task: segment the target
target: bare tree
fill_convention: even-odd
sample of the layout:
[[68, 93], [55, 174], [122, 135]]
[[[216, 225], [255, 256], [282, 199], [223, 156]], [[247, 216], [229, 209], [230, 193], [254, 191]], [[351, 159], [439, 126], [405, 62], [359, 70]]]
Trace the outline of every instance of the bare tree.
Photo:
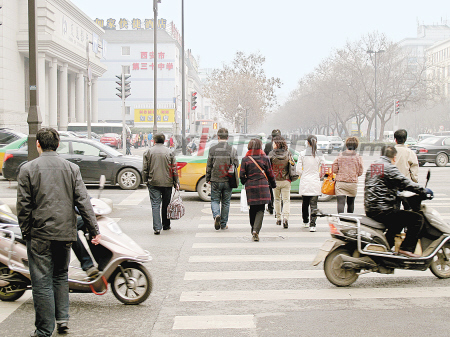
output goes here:
[[[205, 88], [205, 95], [210, 98], [217, 111], [227, 120], [231, 122], [235, 121], [236, 112], [240, 119], [247, 118], [249, 129], [253, 129], [264, 120], [265, 115], [276, 105], [275, 89], [281, 87], [281, 80], [278, 78], [267, 78], [263, 68], [265, 62], [265, 58], [258, 54], [251, 54], [247, 56], [242, 52], [237, 52], [231, 65], [224, 64], [222, 69], [215, 69], [208, 79], [208, 83]], [[238, 113], [239, 104], [243, 109]]]

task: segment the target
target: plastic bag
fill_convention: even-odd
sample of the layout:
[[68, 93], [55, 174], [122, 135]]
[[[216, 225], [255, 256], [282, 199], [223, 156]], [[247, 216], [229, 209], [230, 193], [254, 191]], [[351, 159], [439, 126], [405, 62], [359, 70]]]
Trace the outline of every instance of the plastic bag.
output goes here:
[[244, 185], [242, 189], [241, 188], [240, 205], [240, 211], [243, 212], [248, 212], [249, 208], [248, 208], [246, 192]]

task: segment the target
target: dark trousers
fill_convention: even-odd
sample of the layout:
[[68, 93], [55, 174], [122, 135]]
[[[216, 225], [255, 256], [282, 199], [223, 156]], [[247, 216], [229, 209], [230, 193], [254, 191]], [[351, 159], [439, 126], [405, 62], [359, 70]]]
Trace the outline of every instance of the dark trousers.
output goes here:
[[172, 191], [172, 187], [164, 187], [148, 185], [150, 197], [152, 210], [153, 224], [153, 228], [155, 231], [170, 227], [170, 219], [167, 219], [167, 208], [170, 202], [171, 198]]
[[269, 188], [271, 196], [271, 199], [267, 207], [267, 208], [270, 213], [273, 213], [274, 207], [274, 197], [273, 190], [270, 186]]
[[[94, 266], [92, 259], [85, 247], [78, 234], [77, 232], [77, 241], [73, 244], [72, 248], [77, 258], [80, 262], [81, 266], [81, 268], [85, 271]], [[83, 231], [84, 234], [86, 231], [85, 225], [83, 220], [81, 216], [77, 216], [77, 231]]]
[[254, 231], [259, 234], [259, 233], [261, 229], [264, 216], [265, 206], [265, 204], [261, 204], [259, 205], [250, 205], [249, 208], [249, 216], [251, 229], [252, 233]]
[[371, 218], [386, 225], [387, 230], [385, 236], [391, 248], [395, 245], [395, 236], [401, 232], [403, 228], [407, 229], [405, 238], [399, 249], [407, 251], [414, 252], [416, 246], [418, 241], [418, 237], [423, 225], [424, 220], [422, 215], [411, 211], [399, 210], [394, 211], [384, 212], [374, 215], [366, 214]]
[[302, 212], [303, 222], [306, 223], [310, 222], [310, 227], [315, 227], [316, 225], [316, 220], [317, 216], [311, 215], [311, 221], [309, 221], [309, 209], [311, 209], [311, 214], [315, 210], [317, 210], [317, 206], [318, 196], [302, 196]]
[[338, 197], [337, 195], [337, 209], [338, 213], [344, 213], [345, 205], [346, 201], [347, 203], [347, 213], [354, 213], [354, 205], [355, 197], [351, 197], [343, 195], [339, 195]]
[[55, 327], [55, 323], [67, 322], [69, 319], [69, 299], [68, 268], [70, 260], [70, 256], [71, 242], [55, 241], [33, 238], [27, 241], [27, 252], [32, 286], [32, 290], [35, 313], [35, 321], [36, 331], [38, 336], [50, 337]]

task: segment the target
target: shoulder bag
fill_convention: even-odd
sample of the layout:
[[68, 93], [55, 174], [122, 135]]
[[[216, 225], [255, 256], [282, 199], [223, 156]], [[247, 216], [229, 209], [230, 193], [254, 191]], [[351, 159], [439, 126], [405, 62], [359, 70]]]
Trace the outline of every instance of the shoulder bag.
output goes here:
[[263, 174], [267, 180], [268, 182], [268, 179], [266, 173], [264, 171], [258, 164], [250, 155], [249, 157], [253, 162], [260, 170]]
[[296, 171], [296, 165], [294, 160], [291, 154], [289, 154], [289, 158], [288, 162], [289, 168], [289, 175], [291, 182], [293, 182], [300, 178]]

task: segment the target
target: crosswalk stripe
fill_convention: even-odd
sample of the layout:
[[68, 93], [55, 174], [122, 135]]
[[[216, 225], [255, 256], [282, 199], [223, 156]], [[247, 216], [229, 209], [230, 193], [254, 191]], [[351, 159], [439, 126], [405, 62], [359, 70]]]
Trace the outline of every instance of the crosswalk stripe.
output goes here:
[[32, 295], [31, 291], [26, 291], [24, 295], [19, 299], [15, 301], [12, 302], [0, 301], [0, 323], [4, 321], [7, 318], [17, 309], [24, 303], [32, 297]]
[[288, 289], [278, 290], [254, 290], [250, 291], [246, 290], [238, 291], [192, 291], [182, 292], [180, 299], [181, 302], [192, 302], [196, 301], [201, 302], [236, 301], [269, 301], [292, 300], [330, 300], [381, 299], [429, 298], [450, 298], [450, 287], [413, 287], [391, 288], [381, 287], [383, 288], [341, 288], [319, 289], [308, 289], [292, 290]]
[[[249, 271], [240, 270], [236, 271], [224, 271], [202, 272], [186, 272], [183, 280], [190, 281], [231, 280], [271, 279], [324, 279], [325, 275], [323, 270], [267, 270]], [[398, 270], [394, 275], [390, 274], [391, 275], [372, 273], [361, 275], [361, 277], [368, 278], [374, 278], [387, 277], [391, 278], [410, 277], [434, 277], [429, 270], [422, 272], [407, 270]]]
[[118, 206], [126, 206], [137, 205], [141, 203], [144, 199], [149, 198], [149, 192], [146, 190], [136, 190], [126, 198], [119, 203]]
[[204, 316], [200, 315], [198, 316], [175, 316], [174, 321], [173, 330], [187, 329], [256, 329], [254, 315], [212, 315]]
[[[248, 248], [256, 249], [279, 248], [286, 248], [284, 249], [293, 248], [320, 248], [324, 242], [315, 243], [307, 242], [267, 242], [261, 241], [259, 242], [254, 242], [232, 243], [222, 243], [224, 242], [216, 243], [194, 243], [192, 246], [193, 249], [223, 249], [228, 248], [232, 249], [235, 248], [239, 248], [250, 249]], [[260, 236], [260, 240], [264, 240], [264, 237]]]
[[199, 255], [193, 255], [189, 257], [189, 263], [207, 263], [240, 262], [308, 262], [313, 261], [315, 255], [306, 254], [298, 255], [293, 254], [291, 255], [205, 255], [207, 256]]
[[[330, 234], [327, 232], [314, 232], [316, 233], [308, 232], [288, 232], [288, 229], [283, 232], [263, 232], [263, 237], [267, 237], [296, 238], [312, 238], [316, 237], [319, 238], [330, 237]], [[220, 237], [233, 238], [246, 236], [251, 237], [250, 233], [247, 235], [242, 232], [218, 231], [213, 232], [207, 232], [197, 233], [194, 237], [203, 238], [213, 238]], [[249, 228], [249, 225], [246, 226]]]
[[[230, 229], [237, 228], [241, 228], [250, 229], [250, 227], [249, 223], [236, 223], [238, 224], [228, 222], [228, 225]], [[304, 228], [303, 223], [299, 222], [291, 222], [290, 220], [289, 224], [290, 228], [286, 230], [288, 231], [294, 228]], [[198, 227], [200, 229], [214, 229], [214, 225], [211, 219], [211, 223], [207, 224], [199, 224]], [[267, 226], [271, 226], [275, 229], [275, 221], [271, 222], [273, 223], [264, 222], [263, 225], [262, 234], [264, 234], [264, 230]], [[317, 228], [329, 228], [328, 223], [325, 223], [317, 222], [316, 225]], [[226, 232], [220, 231], [220, 233], [224, 233]], [[306, 230], [310, 230], [307, 228], [303, 229]]]

